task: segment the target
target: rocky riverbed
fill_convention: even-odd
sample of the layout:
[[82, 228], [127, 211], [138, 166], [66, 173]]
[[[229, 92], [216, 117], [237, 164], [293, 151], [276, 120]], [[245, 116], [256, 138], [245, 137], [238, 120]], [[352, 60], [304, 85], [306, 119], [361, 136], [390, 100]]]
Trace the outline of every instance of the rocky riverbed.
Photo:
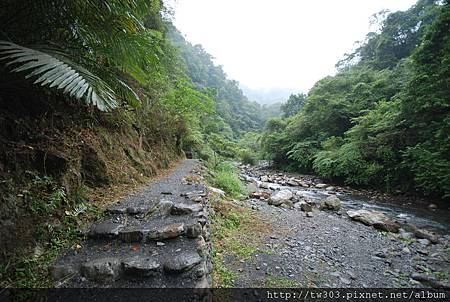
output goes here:
[[437, 205], [420, 205], [418, 209], [396, 200], [389, 204], [389, 196], [371, 192], [366, 192], [330, 185], [314, 177], [288, 174], [277, 171], [240, 165], [241, 177], [247, 184], [248, 189], [253, 191], [250, 198], [238, 204], [244, 207], [250, 209], [254, 217], [262, 221], [274, 230], [270, 235], [263, 236], [259, 243], [257, 252], [247, 259], [239, 259], [231, 256], [226, 258], [225, 265], [236, 274], [234, 285], [238, 287], [258, 287], [267, 286], [278, 287], [293, 286], [340, 287], [449, 287], [450, 255], [448, 228], [448, 209], [442, 208], [436, 209]]

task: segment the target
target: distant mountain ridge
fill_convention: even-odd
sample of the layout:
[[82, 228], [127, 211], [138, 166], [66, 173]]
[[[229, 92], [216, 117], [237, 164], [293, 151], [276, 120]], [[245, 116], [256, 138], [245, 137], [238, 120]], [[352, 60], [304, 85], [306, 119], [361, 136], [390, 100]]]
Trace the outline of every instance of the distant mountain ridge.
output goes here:
[[240, 87], [248, 99], [248, 100], [256, 102], [263, 105], [270, 105], [275, 103], [284, 102], [288, 99], [291, 94], [296, 93], [293, 89], [281, 88], [257, 89], [251, 88], [244, 85], [240, 83]]

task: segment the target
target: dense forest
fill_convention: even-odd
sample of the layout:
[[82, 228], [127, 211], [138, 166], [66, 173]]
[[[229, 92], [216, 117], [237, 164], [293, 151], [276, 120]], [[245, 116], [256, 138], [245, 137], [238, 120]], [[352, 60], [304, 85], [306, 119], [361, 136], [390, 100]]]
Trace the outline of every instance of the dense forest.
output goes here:
[[335, 76], [328, 76], [317, 82], [307, 95], [292, 96], [284, 106], [284, 117], [268, 121], [262, 139], [265, 156], [279, 165], [291, 170], [317, 174], [322, 177], [358, 186], [374, 187], [389, 191], [413, 191], [446, 199], [450, 197], [450, 77], [450, 7], [447, 1], [420, 0], [408, 10], [387, 14], [380, 13], [377, 17], [381, 19], [378, 31], [367, 34], [365, 41], [336, 65], [339, 71]]

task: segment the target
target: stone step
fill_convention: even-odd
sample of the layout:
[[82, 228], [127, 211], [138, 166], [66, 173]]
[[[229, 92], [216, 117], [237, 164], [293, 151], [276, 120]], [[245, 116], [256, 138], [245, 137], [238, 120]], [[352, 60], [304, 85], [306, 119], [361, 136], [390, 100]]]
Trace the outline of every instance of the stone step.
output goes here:
[[178, 216], [173, 219], [167, 219], [159, 221], [153, 221], [149, 223], [137, 224], [132, 224], [128, 225], [108, 220], [101, 222], [92, 226], [88, 234], [88, 238], [99, 239], [117, 239], [126, 243], [149, 241], [160, 241], [172, 239], [182, 236], [185, 236], [189, 238], [196, 238], [202, 234], [206, 220], [201, 217], [197, 218], [181, 219]]
[[206, 243], [202, 236], [196, 239], [182, 238], [168, 242], [162, 246], [154, 243], [141, 244], [137, 250], [131, 249], [128, 244], [121, 244], [117, 246], [111, 246], [106, 242], [95, 241], [90, 243], [86, 248], [63, 257], [59, 263], [51, 268], [51, 272], [55, 281], [66, 280], [65, 287], [81, 287], [105, 284], [121, 287], [123, 283], [133, 279], [152, 279], [152, 283], [158, 285], [159, 280], [167, 285], [168, 279], [184, 274], [187, 279], [198, 280], [210, 273], [211, 268], [209, 256], [209, 250], [205, 247]]

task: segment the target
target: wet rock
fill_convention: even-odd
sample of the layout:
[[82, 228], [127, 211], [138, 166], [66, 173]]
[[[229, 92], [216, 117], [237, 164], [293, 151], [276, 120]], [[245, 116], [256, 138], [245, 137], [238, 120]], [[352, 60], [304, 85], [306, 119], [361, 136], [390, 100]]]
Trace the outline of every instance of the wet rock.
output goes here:
[[183, 234], [184, 232], [184, 224], [182, 223], [174, 223], [176, 224], [172, 224], [155, 229], [149, 231], [148, 238], [150, 240], [161, 240], [175, 238]]
[[293, 194], [291, 191], [287, 190], [282, 190], [271, 196], [269, 200], [269, 204], [273, 205], [278, 206], [284, 203], [289, 201], [293, 198]]
[[261, 188], [265, 189], [269, 189], [269, 183], [265, 182], [262, 182], [258, 183], [258, 186]]
[[315, 187], [321, 189], [325, 188], [329, 185], [322, 183], [318, 183], [320, 184], [316, 184]]
[[431, 203], [432, 204], [429, 204], [428, 208], [431, 209], [436, 209], [439, 207], [435, 204]]
[[130, 228], [122, 229], [119, 233], [119, 239], [125, 242], [130, 243], [135, 242], [139, 242], [143, 240], [145, 236], [145, 231], [141, 228], [137, 227], [134, 227]]
[[54, 265], [50, 267], [50, 273], [54, 281], [69, 279], [78, 275], [79, 274], [79, 270], [77, 266], [69, 264], [62, 264], [58, 265]]
[[147, 257], [138, 256], [134, 256], [124, 259], [122, 262], [122, 268], [125, 275], [136, 277], [147, 277], [155, 274], [159, 270], [160, 264], [155, 260], [151, 258]]
[[420, 239], [427, 239], [431, 242], [435, 244], [438, 243], [438, 237], [436, 234], [436, 233], [428, 231], [429, 230], [420, 229], [416, 229], [414, 232], [415, 236]]
[[109, 221], [105, 221], [97, 224], [92, 225], [88, 234], [90, 238], [114, 238], [118, 236], [120, 230], [124, 227], [123, 225], [119, 223], [114, 223]]
[[81, 269], [82, 275], [88, 279], [100, 282], [104, 282], [117, 280], [119, 277], [121, 268], [120, 261], [116, 258], [110, 257], [105, 258], [101, 258], [89, 261], [81, 265]]
[[280, 185], [276, 184], [269, 184], [268, 189], [273, 190], [275, 191], [280, 189], [281, 187]]
[[191, 205], [183, 203], [175, 203], [172, 208], [171, 210], [171, 214], [174, 215], [184, 215], [188, 214], [195, 213], [202, 211], [203, 209], [202, 205], [198, 204], [193, 204]]
[[289, 180], [285, 183], [287, 183], [287, 185], [292, 186], [299, 186], [299, 183], [297, 181], [293, 180]]
[[186, 236], [189, 238], [195, 238], [199, 237], [202, 233], [202, 227], [200, 223], [195, 223], [197, 224], [193, 224], [186, 227]]
[[320, 205], [321, 209], [336, 211], [338, 211], [341, 207], [341, 203], [340, 199], [336, 196], [330, 196], [323, 200], [322, 200]]
[[373, 226], [374, 228], [385, 231], [389, 232], [396, 233], [399, 231], [400, 227], [398, 224], [390, 220], [386, 220], [382, 221], [379, 221], [374, 223]]
[[269, 177], [265, 175], [264, 175], [262, 176], [261, 176], [260, 180], [263, 182], [269, 182]]
[[325, 190], [329, 191], [333, 191], [336, 189], [332, 186], [329, 186], [325, 188], [327, 189]]
[[188, 270], [192, 268], [196, 265], [200, 263], [203, 259], [197, 254], [199, 253], [185, 253], [168, 260], [164, 265], [164, 270], [169, 273], [180, 273]]

